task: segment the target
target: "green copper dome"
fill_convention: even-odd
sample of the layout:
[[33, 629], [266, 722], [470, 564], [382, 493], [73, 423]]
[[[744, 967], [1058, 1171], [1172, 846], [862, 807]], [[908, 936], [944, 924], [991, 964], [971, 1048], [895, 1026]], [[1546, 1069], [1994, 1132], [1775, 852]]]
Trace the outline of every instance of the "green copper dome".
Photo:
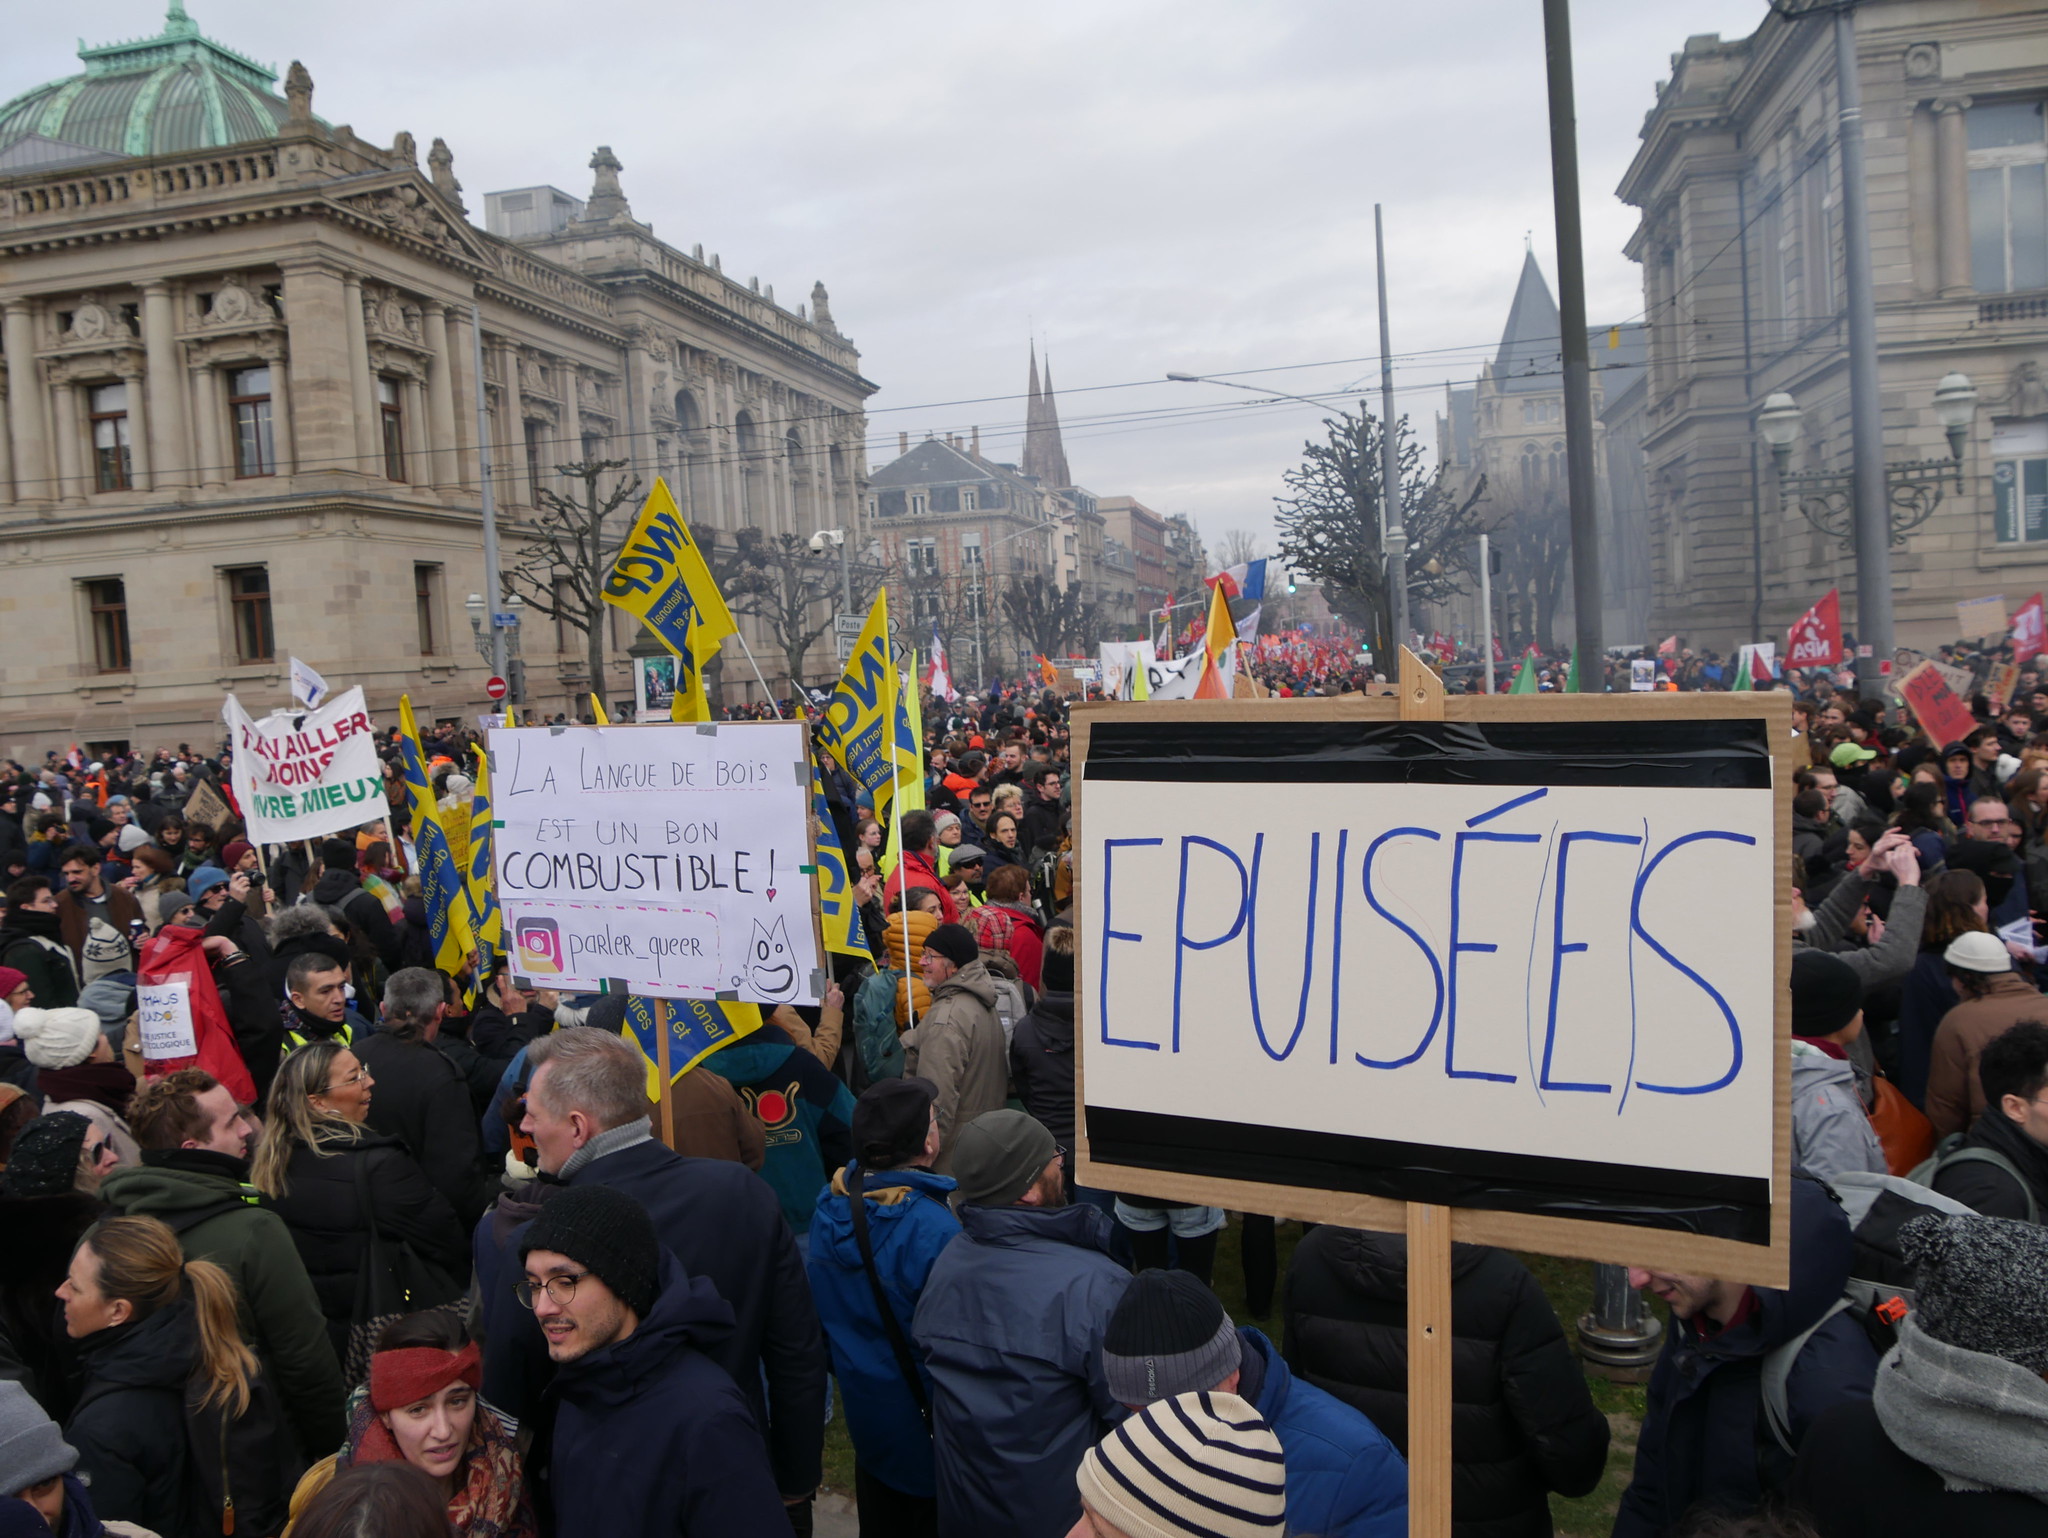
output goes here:
[[171, 0], [164, 30], [154, 37], [78, 50], [86, 72], [36, 88], [0, 106], [0, 147], [29, 134], [122, 155], [147, 156], [201, 150], [276, 136], [288, 115], [287, 103], [270, 92], [277, 72], [201, 35], [179, 0]]

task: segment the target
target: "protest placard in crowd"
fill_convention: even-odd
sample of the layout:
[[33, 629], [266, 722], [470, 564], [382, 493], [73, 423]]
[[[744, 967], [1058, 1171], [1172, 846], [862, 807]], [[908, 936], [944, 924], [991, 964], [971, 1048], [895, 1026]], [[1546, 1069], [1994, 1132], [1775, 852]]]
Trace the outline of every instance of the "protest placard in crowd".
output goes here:
[[814, 913], [810, 824], [810, 767], [802, 723], [759, 723], [496, 729], [489, 734], [494, 802], [493, 859], [504, 928], [515, 974], [539, 986], [676, 998], [728, 998], [768, 1004], [818, 1000], [824, 988]]
[[351, 830], [384, 814], [387, 804], [372, 722], [367, 713], [360, 685], [336, 695], [315, 710], [278, 713], [252, 720], [232, 693], [226, 697], [222, 713], [232, 742], [232, 786], [243, 810], [249, 841], [260, 844], [285, 843]]

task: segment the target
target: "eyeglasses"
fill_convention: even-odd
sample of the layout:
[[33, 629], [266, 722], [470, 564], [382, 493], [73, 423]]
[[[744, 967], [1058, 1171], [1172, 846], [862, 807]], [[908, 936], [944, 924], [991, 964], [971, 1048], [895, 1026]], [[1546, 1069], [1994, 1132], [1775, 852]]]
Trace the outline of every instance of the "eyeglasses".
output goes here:
[[360, 1066], [351, 1073], [331, 1083], [325, 1093], [333, 1093], [341, 1089], [361, 1084], [369, 1077], [367, 1069]]
[[536, 1293], [543, 1292], [556, 1306], [567, 1306], [573, 1299], [578, 1285], [590, 1272], [558, 1274], [537, 1282], [533, 1277], [523, 1277], [514, 1284], [515, 1295], [520, 1304], [530, 1310], [535, 1307]]
[[85, 1151], [95, 1164], [105, 1161], [112, 1161], [118, 1159], [118, 1152], [107, 1140], [89, 1146]]

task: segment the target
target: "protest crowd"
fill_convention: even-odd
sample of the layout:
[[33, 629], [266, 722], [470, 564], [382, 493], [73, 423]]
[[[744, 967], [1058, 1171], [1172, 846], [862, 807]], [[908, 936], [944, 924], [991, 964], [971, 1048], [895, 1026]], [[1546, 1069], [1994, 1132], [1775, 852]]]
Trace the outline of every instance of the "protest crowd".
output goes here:
[[[0, 814], [0, 1534], [718, 1538], [813, 1532], [828, 1422], [844, 1417], [862, 1534], [988, 1538], [1398, 1538], [1409, 1526], [1408, 1252], [1402, 1235], [1307, 1225], [1282, 1276], [1274, 1218], [1077, 1183], [1072, 691], [1053, 676], [961, 694], [938, 667], [903, 679], [912, 774], [876, 782], [814, 699], [768, 707], [810, 723], [813, 839], [836, 913], [816, 1004], [709, 1003], [721, 1033], [662, 1086], [633, 995], [535, 987], [491, 929], [489, 760], [465, 729], [401, 725], [375, 739], [384, 797], [348, 830], [293, 844], [253, 843], [229, 747], [6, 766]], [[2048, 1000], [2034, 892], [2048, 870], [2048, 678], [2020, 674], [1994, 692], [1862, 700], [1825, 673], [1792, 677], [1800, 759], [1791, 821], [1793, 1174], [1788, 1288], [1641, 1268], [1629, 1277], [1669, 1314], [1616, 1537], [2048, 1532]], [[1583, 1496], [1606, 1474], [1611, 1436], [1548, 1296], [1513, 1253], [1459, 1244], [1451, 1263], [1453, 1530], [1463, 1538], [1549, 1535], [1552, 1495]], [[1335, 694], [1358, 678], [1268, 655], [1267, 689]], [[1236, 1321], [1215, 1290], [1220, 1238], [1233, 1227], [1247, 1313], [1275, 1331]]]

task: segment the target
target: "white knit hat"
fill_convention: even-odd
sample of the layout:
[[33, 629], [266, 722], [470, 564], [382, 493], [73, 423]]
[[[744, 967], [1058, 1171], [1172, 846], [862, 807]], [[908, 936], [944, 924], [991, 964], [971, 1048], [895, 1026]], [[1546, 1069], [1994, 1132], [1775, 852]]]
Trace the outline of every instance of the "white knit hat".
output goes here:
[[46, 1009], [30, 1006], [15, 1013], [14, 1028], [29, 1061], [41, 1068], [62, 1069], [77, 1066], [88, 1059], [102, 1035], [102, 1022], [92, 1010], [77, 1007]]
[[1278, 1438], [1254, 1407], [1235, 1393], [1191, 1392], [1151, 1404], [1124, 1421], [1084, 1455], [1076, 1479], [1087, 1508], [1131, 1538], [1278, 1538], [1285, 1526], [1286, 1493], [1283, 1454]]

